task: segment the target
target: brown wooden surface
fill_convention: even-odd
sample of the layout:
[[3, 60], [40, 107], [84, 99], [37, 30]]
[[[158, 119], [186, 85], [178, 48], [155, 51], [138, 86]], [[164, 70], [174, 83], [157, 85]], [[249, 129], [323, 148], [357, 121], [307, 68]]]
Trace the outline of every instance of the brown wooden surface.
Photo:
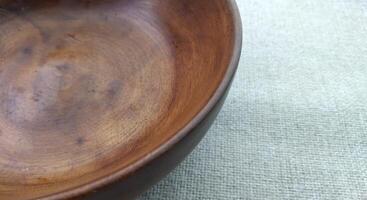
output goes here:
[[103, 184], [113, 179], [115, 173], [132, 167], [135, 162], [144, 158], [171, 138], [192, 120], [195, 115], [203, 109], [224, 79], [234, 55], [235, 35], [235, 23], [233, 15], [233, 2], [224, 0], [54, 0], [47, 1], [36, 0], [0, 0], [0, 199], [28, 199], [46, 197], [57, 194], [61, 198], [63, 193], [82, 187], [86, 190], [96, 187], [92, 183], [108, 177]]

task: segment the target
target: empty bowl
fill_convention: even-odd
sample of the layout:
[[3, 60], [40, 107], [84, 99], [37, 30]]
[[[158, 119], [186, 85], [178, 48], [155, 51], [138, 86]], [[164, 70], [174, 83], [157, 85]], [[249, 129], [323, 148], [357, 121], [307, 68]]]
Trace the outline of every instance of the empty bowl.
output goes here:
[[0, 200], [48, 199], [130, 199], [136, 197], [158, 181], [176, 166], [191, 151], [204, 135], [222, 105], [238, 64], [241, 46], [241, 23], [234, 0], [29, 0], [0, 0]]

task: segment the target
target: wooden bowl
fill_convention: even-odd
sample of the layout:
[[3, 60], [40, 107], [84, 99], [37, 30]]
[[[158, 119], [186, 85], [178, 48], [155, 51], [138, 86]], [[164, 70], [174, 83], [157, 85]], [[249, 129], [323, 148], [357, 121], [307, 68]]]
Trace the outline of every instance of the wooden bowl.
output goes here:
[[0, 200], [88, 198], [86, 199], [127, 199], [136, 197], [173, 169], [195, 146], [203, 136], [220, 108], [235, 72], [239, 60], [241, 44], [241, 23], [234, 0], [27, 0], [0, 0]]

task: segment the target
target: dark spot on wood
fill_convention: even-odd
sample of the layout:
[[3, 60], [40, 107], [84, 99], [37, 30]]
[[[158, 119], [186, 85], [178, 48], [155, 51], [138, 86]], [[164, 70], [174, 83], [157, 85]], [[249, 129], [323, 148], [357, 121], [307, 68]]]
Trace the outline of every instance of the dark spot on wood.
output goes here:
[[63, 64], [61, 65], [57, 65], [55, 66], [59, 71], [64, 72], [68, 71], [70, 68], [71, 67], [67, 64]]
[[77, 41], [81, 41], [79, 40], [78, 40], [75, 34], [71, 33], [67, 33], [66, 35], [70, 38]]
[[121, 81], [117, 80], [113, 80], [115, 81], [110, 82], [108, 86], [107, 92], [107, 96], [110, 98], [114, 98], [116, 95], [117, 97], [117, 95], [121, 88]]
[[36, 179], [39, 181], [37, 182], [44, 184], [49, 182], [50, 181], [46, 178], [40, 177]]
[[61, 49], [65, 48], [65, 44], [64, 43], [60, 43], [58, 44], [54, 47], [58, 50], [62, 50]]
[[129, 110], [135, 113], [136, 112], [140, 109], [137, 108], [139, 107], [135, 105], [133, 104], [129, 106]]
[[33, 49], [30, 47], [26, 47], [22, 49], [22, 53], [26, 55], [31, 55], [33, 53]]
[[76, 142], [77, 142], [78, 145], [83, 145], [85, 143], [85, 139], [81, 137], [79, 137]]
[[88, 93], [95, 93], [97, 91], [94, 89], [88, 89]]
[[42, 91], [36, 90], [37, 91], [33, 93], [32, 100], [36, 102], [37, 102], [41, 99], [42, 95]]
[[10, 117], [11, 118], [13, 114], [18, 108], [18, 106], [16, 100], [16, 96], [12, 95], [10, 95], [6, 97], [6, 100], [5, 98], [3, 102], [2, 100], [2, 105], [5, 109], [5, 115], [6, 117]]
[[76, 88], [78, 88], [76, 97], [82, 101], [82, 99], [91, 97], [89, 95], [95, 92], [96, 84], [95, 80], [94, 75], [89, 74], [85, 74], [79, 77], [79, 85], [75, 85]]
[[6, 112], [6, 116], [8, 116], [8, 117], [12, 115], [14, 112], [15, 111], [7, 110]]
[[67, 36], [72, 38], [75, 39], [75, 34], [69, 33], [67, 33]]
[[44, 42], [48, 42], [49, 41], [51, 36], [50, 35], [50, 34], [43, 30], [39, 28], [41, 32], [42, 39]]
[[[57, 117], [53, 120], [53, 124], [56, 126], [65, 126], [65, 125], [67, 122], [68, 118], [58, 117]], [[52, 109], [49, 110], [52, 111]]]
[[38, 98], [34, 96], [33, 95], [32, 99], [34, 102], [38, 102], [39, 100], [39, 98]]

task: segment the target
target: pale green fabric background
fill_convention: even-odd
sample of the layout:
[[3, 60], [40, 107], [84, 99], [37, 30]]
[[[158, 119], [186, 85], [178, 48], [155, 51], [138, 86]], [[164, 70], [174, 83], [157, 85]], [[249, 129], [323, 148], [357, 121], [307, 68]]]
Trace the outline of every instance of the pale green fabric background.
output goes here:
[[244, 45], [242, 58], [234, 84], [224, 108], [206, 137], [195, 151], [168, 177], [141, 198], [141, 200], [216, 200], [247, 199], [251, 200], [274, 199], [367, 199], [367, 0], [238, 0], [243, 19], [244, 29]]

